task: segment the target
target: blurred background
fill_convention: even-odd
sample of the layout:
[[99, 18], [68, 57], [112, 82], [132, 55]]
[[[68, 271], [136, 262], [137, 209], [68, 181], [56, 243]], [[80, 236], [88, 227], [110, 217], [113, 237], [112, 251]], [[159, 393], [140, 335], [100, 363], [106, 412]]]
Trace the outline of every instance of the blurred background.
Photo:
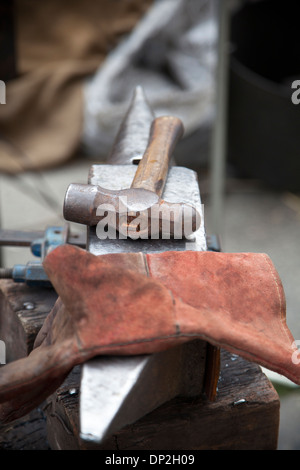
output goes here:
[[[222, 250], [228, 252], [265, 252], [271, 257], [281, 277], [287, 299], [287, 323], [295, 339], [300, 341], [299, 303], [300, 257], [300, 91], [300, 50], [298, 46], [298, 25], [300, 5], [296, 0], [279, 1], [275, 0], [146, 0], [87, 0], [44, 0], [1, 0], [0, 5], [0, 79], [5, 83], [5, 96], [1, 93], [0, 116], [0, 229], [21, 230], [44, 230], [48, 225], [63, 225], [62, 206], [68, 183], [86, 183], [91, 164], [105, 162], [118, 128], [130, 101], [135, 86], [142, 85], [156, 115], [175, 114], [183, 120], [186, 134], [174, 152], [177, 164], [190, 167], [198, 173], [207, 234], [219, 234]], [[277, 390], [281, 399], [279, 449], [300, 450], [300, 389], [282, 377], [265, 371]], [[6, 247], [1, 249], [1, 266], [8, 267], [33, 259], [29, 248]], [[83, 227], [73, 224], [72, 232], [83, 232]]]

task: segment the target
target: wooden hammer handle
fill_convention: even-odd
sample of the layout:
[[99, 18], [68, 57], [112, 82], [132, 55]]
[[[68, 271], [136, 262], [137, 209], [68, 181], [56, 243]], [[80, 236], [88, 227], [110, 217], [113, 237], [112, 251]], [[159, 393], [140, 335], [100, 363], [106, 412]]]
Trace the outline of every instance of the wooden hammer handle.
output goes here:
[[152, 123], [150, 131], [150, 136], [147, 148], [139, 164], [134, 178], [132, 183], [131, 188], [140, 188], [152, 191], [160, 197], [163, 191], [167, 177], [170, 159], [174, 149], [177, 143], [182, 136], [184, 131], [183, 124], [179, 118], [171, 116], [163, 116], [155, 119]]

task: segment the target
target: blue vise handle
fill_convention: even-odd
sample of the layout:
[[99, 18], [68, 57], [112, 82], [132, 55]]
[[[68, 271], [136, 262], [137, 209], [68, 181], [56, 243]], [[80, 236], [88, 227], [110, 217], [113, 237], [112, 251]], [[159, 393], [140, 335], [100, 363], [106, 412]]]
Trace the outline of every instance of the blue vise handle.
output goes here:
[[20, 264], [17, 264], [12, 267], [10, 277], [16, 282], [23, 282], [30, 286], [34, 286], [53, 287], [45, 272], [42, 263], [47, 254], [52, 250], [58, 246], [67, 243], [68, 239], [68, 231], [69, 233], [68, 225], [64, 226], [50, 226], [46, 228], [43, 238], [39, 238], [33, 241], [30, 246], [31, 251], [34, 256], [41, 258], [41, 261], [30, 261], [24, 265]]

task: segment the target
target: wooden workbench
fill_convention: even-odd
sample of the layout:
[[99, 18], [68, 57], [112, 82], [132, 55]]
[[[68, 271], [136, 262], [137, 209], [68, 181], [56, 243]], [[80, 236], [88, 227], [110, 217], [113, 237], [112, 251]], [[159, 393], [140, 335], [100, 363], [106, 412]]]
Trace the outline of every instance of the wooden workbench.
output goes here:
[[[279, 424], [279, 398], [271, 383], [257, 365], [221, 350], [221, 368], [216, 400], [211, 402], [202, 394], [193, 399], [180, 397], [171, 400], [145, 416], [137, 422], [121, 430], [101, 445], [92, 447], [101, 450], [185, 450], [208, 449], [276, 449]], [[33, 449], [37, 450], [52, 449], [87, 449], [86, 445], [82, 443], [78, 437], [79, 428], [78, 417], [78, 402], [80, 382], [80, 366], [77, 366], [58, 390], [43, 404], [27, 416], [9, 425], [0, 426], [0, 449]], [[7, 343], [7, 363], [29, 353], [32, 347], [33, 340], [56, 299], [56, 293], [51, 289], [33, 288], [7, 280], [0, 280], [0, 338]], [[31, 303], [34, 308], [26, 310], [27, 302]]]

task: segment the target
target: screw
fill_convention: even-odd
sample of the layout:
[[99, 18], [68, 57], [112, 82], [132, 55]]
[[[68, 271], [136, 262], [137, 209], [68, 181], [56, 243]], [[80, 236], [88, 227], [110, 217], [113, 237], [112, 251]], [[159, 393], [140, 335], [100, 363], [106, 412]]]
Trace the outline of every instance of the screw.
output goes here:
[[246, 399], [241, 399], [239, 400], [238, 400], [234, 402], [233, 401], [233, 406], [237, 406], [243, 404], [247, 402]]
[[35, 307], [34, 303], [30, 302], [24, 302], [23, 305], [26, 310], [33, 310]]

